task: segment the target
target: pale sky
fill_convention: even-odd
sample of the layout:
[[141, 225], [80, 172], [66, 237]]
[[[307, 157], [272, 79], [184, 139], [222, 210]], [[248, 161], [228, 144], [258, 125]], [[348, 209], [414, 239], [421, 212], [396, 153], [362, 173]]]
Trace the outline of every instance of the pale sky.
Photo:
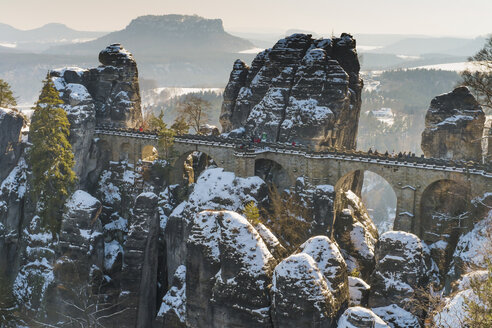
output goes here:
[[79, 30], [94, 30], [109, 31], [122, 29], [135, 17], [148, 14], [158, 15], [165, 14], [195, 14], [209, 18], [223, 18], [225, 29], [231, 31], [270, 32], [279, 33], [291, 28], [305, 29], [320, 33], [343, 32], [364, 33], [417, 34], [447, 36], [474, 36], [492, 33], [492, 0], [250, 0], [244, 1], [226, 0], [47, 0], [0, 0], [0, 22], [22, 29], [32, 29], [51, 22], [62, 23]]

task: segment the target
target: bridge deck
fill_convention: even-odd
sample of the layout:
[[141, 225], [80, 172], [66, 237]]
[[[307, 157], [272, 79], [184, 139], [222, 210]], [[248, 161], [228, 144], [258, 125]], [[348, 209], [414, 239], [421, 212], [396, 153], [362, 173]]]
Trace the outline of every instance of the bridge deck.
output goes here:
[[[492, 178], [492, 165], [473, 162], [457, 161], [441, 159], [419, 157], [408, 155], [371, 152], [356, 151], [350, 150], [332, 149], [316, 152], [303, 145], [294, 146], [282, 143], [269, 143], [263, 142], [258, 144], [252, 143], [248, 140], [235, 138], [228, 138], [217, 136], [189, 135], [175, 136], [175, 143], [184, 144], [192, 144], [235, 149], [234, 155], [240, 157], [247, 157], [266, 152], [295, 155], [307, 158], [320, 159], [330, 159], [369, 163], [377, 163], [384, 165], [403, 167], [411, 167], [424, 170], [435, 170], [480, 175], [488, 178]], [[159, 138], [156, 133], [146, 132], [141, 132], [136, 130], [101, 127], [97, 127], [94, 134], [116, 136], [126, 138], [146, 139], [150, 141], [157, 141]]]

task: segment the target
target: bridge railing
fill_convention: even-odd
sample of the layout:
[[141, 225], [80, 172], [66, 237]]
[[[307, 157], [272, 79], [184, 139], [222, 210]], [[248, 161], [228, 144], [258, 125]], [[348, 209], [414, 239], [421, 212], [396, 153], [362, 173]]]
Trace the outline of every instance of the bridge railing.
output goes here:
[[[371, 160], [383, 163], [386, 162], [398, 163], [406, 166], [420, 166], [438, 169], [440, 168], [457, 169], [461, 171], [478, 172], [480, 171], [492, 173], [492, 163], [483, 164], [471, 161], [439, 159], [440, 158], [427, 158], [410, 153], [382, 153], [370, 150], [366, 152], [357, 150], [351, 150], [336, 148], [327, 148], [318, 152], [306, 145], [293, 145], [289, 143], [271, 142], [253, 142], [249, 139], [227, 137], [208, 135], [186, 134], [175, 136], [175, 142], [182, 143], [194, 143], [207, 145], [214, 144], [226, 147], [234, 147], [236, 152], [239, 156], [261, 152], [293, 153], [316, 158], [326, 158], [343, 157], [353, 160]], [[157, 131], [141, 131], [133, 129], [123, 128], [117, 128], [109, 126], [97, 126], [95, 132], [101, 134], [114, 135], [128, 137], [150, 139], [158, 139]]]

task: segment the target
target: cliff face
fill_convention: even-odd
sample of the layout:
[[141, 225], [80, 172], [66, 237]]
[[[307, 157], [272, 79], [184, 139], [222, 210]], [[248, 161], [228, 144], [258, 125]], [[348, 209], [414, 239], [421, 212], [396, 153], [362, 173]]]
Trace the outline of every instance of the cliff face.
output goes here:
[[96, 124], [108, 124], [113, 126], [135, 128], [140, 126], [142, 122], [141, 102], [139, 89], [137, 65], [131, 53], [118, 44], [112, 44], [100, 52], [99, 59], [101, 66], [90, 69], [70, 68], [51, 71], [50, 76], [54, 79], [56, 87], [63, 95], [67, 94], [64, 98], [66, 105], [71, 107], [66, 112], [81, 110], [90, 112], [95, 109]]
[[443, 158], [457, 160], [471, 160], [479, 162], [482, 158], [482, 154], [481, 143], [485, 119], [484, 113], [475, 98], [466, 87], [459, 87], [449, 93], [438, 96], [432, 100], [425, 119], [425, 129], [422, 134], [421, 147], [426, 157]]
[[4, 179], [17, 162], [22, 150], [20, 139], [21, 139], [21, 130], [25, 122], [23, 117], [17, 112], [13, 110], [4, 108], [0, 108], [0, 182]]
[[254, 59], [250, 67], [240, 61], [235, 62], [225, 91], [220, 120], [224, 132], [228, 132], [232, 135], [261, 137], [264, 133], [267, 141], [292, 142], [307, 144], [317, 148], [332, 146], [351, 149], [355, 148], [361, 100], [362, 81], [359, 75], [360, 67], [355, 47], [356, 43], [350, 34], [342, 34], [340, 38], [313, 40], [310, 35], [302, 34], [294, 34], [286, 38], [279, 40], [273, 47], [262, 52]]

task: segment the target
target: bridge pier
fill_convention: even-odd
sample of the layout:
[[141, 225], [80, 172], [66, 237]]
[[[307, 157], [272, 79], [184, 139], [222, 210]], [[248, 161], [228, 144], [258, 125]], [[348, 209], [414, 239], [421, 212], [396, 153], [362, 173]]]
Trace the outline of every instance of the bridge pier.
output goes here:
[[234, 154], [235, 160], [235, 167], [234, 172], [237, 177], [245, 178], [250, 177], [255, 175], [255, 154], [241, 154], [241, 156]]
[[418, 214], [416, 210], [416, 201], [417, 189], [415, 186], [407, 185], [401, 185], [400, 184], [395, 188], [397, 200], [396, 215], [393, 229], [413, 233], [415, 229], [416, 224], [415, 224], [418, 219]]

